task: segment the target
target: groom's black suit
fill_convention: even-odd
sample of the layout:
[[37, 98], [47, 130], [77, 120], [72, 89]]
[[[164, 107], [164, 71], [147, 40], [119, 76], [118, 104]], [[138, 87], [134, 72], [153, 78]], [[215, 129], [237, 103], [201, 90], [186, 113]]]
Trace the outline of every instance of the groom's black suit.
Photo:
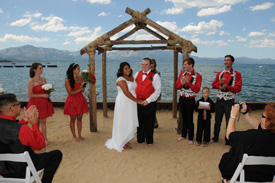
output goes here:
[[137, 132], [137, 142], [141, 143], [145, 141], [145, 137], [146, 139], [146, 143], [149, 144], [153, 144], [154, 123], [155, 122], [156, 110], [156, 103], [158, 102], [154, 101], [156, 102], [151, 102], [151, 103], [145, 106], [138, 104], [138, 114], [139, 126]]

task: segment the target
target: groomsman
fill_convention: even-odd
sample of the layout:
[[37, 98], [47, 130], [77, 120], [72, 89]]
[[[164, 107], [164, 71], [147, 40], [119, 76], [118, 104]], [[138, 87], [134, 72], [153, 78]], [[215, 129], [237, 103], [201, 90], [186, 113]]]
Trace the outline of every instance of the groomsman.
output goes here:
[[[225, 114], [226, 120], [226, 129], [227, 127], [230, 116], [231, 109], [234, 104], [234, 100], [236, 93], [240, 92], [242, 87], [242, 77], [240, 73], [236, 71], [234, 71], [232, 65], [233, 65], [235, 60], [233, 56], [231, 55], [227, 55], [224, 57], [224, 61], [225, 69], [217, 73], [216, 77], [212, 84], [213, 89], [218, 89], [217, 99], [216, 104], [215, 123], [214, 128], [214, 136], [211, 142], [218, 142], [219, 138], [220, 127], [222, 122], [223, 115]], [[230, 145], [228, 139], [225, 136], [225, 144], [229, 149]]]
[[138, 116], [139, 126], [137, 129], [137, 143], [141, 143], [146, 142], [150, 148], [153, 144], [153, 140], [154, 126], [156, 115], [156, 104], [157, 100], [160, 95], [161, 91], [161, 80], [160, 76], [156, 73], [151, 72], [151, 71], [150, 67], [152, 63], [150, 58], [144, 58], [141, 63], [142, 71], [136, 73], [134, 77], [137, 85], [136, 92], [136, 96], [138, 100], [143, 100], [142, 104], [137, 104], [138, 106]]
[[194, 132], [193, 114], [195, 107], [195, 100], [196, 92], [197, 94], [200, 90], [202, 80], [202, 76], [199, 73], [195, 72], [194, 68], [193, 68], [195, 63], [194, 59], [190, 57], [186, 57], [188, 58], [185, 58], [183, 68], [184, 66], [184, 71], [180, 73], [176, 83], [176, 88], [181, 91], [180, 92], [180, 96], [179, 101], [180, 109], [182, 116], [182, 132], [181, 136], [177, 140], [178, 142], [184, 140], [186, 137], [188, 132], [189, 141], [188, 144], [193, 146], [194, 140], [193, 142]]

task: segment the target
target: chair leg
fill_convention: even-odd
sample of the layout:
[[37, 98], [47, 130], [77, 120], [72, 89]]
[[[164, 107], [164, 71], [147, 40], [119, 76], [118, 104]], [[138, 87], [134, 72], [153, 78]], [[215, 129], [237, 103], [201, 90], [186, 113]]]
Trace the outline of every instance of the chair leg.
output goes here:
[[245, 183], [245, 173], [243, 169], [241, 170], [240, 179], [240, 183]]
[[28, 166], [26, 167], [26, 171], [25, 182], [27, 183], [31, 183], [30, 176], [30, 170]]

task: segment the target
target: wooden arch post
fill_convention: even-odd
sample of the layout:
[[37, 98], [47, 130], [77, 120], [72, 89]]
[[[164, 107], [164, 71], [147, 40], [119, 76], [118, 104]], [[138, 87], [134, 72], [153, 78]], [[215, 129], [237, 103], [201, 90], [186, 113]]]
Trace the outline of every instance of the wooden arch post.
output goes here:
[[106, 52], [108, 51], [104, 50], [102, 53], [102, 85], [103, 101], [103, 115], [104, 117], [108, 117], [107, 112], [107, 90], [106, 75]]
[[172, 105], [173, 109], [173, 118], [177, 118], [177, 94], [176, 83], [178, 75], [178, 51], [174, 50], [174, 76], [173, 91], [173, 107]]
[[[90, 108], [89, 106], [90, 120], [90, 131], [93, 132], [97, 132], [97, 110], [96, 93], [96, 85], [94, 84], [90, 84], [90, 93], [89, 102]], [[93, 51], [88, 52], [89, 58], [89, 69], [91, 73], [95, 75], [95, 52], [96, 52], [95, 50]]]

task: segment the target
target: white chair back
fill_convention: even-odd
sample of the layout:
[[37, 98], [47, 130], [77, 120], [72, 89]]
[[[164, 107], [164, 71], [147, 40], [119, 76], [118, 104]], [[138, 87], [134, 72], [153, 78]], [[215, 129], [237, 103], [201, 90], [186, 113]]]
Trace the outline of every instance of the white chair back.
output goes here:
[[[237, 179], [239, 176], [240, 174], [240, 183], [244, 183], [245, 181], [245, 172], [243, 168], [246, 165], [271, 165], [275, 166], [275, 157], [271, 157], [255, 156], [249, 156], [246, 154], [244, 154], [243, 157], [242, 161], [239, 164], [235, 172], [234, 173], [233, 177], [231, 178], [230, 183], [235, 183]], [[275, 174], [273, 180], [274, 182], [275, 180]]]
[[[41, 170], [37, 172], [32, 161], [28, 152], [28, 151], [23, 152], [25, 153], [15, 154], [0, 154], [0, 161], [4, 161], [21, 162], [26, 162], [27, 164], [26, 170], [26, 174], [25, 178], [5, 178], [1, 176], [0, 177], [0, 182], [3, 183], [16, 183], [18, 182], [31, 183], [35, 181], [37, 182], [35, 183], [41, 183], [41, 179], [39, 178], [39, 174], [43, 171]], [[31, 175], [32, 173], [32, 177]]]

